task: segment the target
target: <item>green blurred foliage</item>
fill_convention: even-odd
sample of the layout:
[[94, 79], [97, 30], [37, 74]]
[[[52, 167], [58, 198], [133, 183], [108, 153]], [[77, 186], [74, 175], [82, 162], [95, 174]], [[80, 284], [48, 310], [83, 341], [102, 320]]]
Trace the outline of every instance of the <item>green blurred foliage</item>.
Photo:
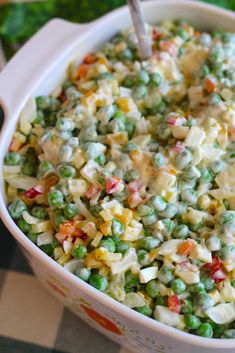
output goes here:
[[[54, 0], [48, 0], [46, 1], [40, 1], [33, 3], [14, 3], [0, 6], [0, 34], [6, 54], [8, 58], [29, 38], [44, 24], [53, 17], [58, 17], [77, 22], [88, 22], [100, 16], [113, 9], [125, 4], [125, 0]], [[205, 0], [205, 2], [211, 3], [234, 10], [235, 10], [235, 0]]]

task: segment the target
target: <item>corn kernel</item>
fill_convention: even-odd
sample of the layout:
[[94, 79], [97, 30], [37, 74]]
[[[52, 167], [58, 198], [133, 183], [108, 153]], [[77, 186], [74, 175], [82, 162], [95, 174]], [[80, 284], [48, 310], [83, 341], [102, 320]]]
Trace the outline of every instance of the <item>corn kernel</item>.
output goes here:
[[59, 259], [64, 253], [62, 247], [56, 247], [54, 250], [54, 256], [55, 260]]
[[113, 134], [108, 134], [107, 136], [107, 140], [110, 144], [111, 145], [115, 144], [124, 145], [128, 143], [128, 135], [126, 131], [122, 131], [124, 132], [120, 132]]
[[115, 216], [121, 216], [122, 214], [123, 209], [121, 204], [118, 204], [116, 205], [110, 209], [111, 213]]
[[105, 222], [101, 224], [99, 229], [100, 229], [101, 232], [106, 236], [108, 236], [111, 232], [111, 222]]
[[63, 265], [71, 259], [71, 255], [69, 254], [64, 254], [56, 261], [61, 265]]
[[122, 97], [123, 98], [119, 98], [117, 101], [117, 104], [119, 108], [123, 111], [127, 113], [128, 112], [129, 112], [131, 107], [130, 106], [130, 100], [128, 98]]
[[89, 269], [93, 269], [97, 268], [98, 269], [102, 267], [103, 266], [102, 262], [96, 259], [94, 253], [94, 252], [87, 254], [86, 258], [85, 259], [86, 267], [91, 268]]
[[98, 260], [104, 261], [108, 258], [107, 257], [108, 250], [102, 247], [95, 249], [94, 252], [95, 258]]
[[211, 200], [208, 195], [201, 195], [198, 199], [198, 201], [199, 207], [205, 210], [209, 207]]
[[103, 210], [100, 212], [99, 213], [105, 222], [111, 221], [113, 218], [113, 216], [110, 210], [108, 208], [107, 210]]
[[130, 225], [129, 224], [131, 221], [133, 217], [133, 212], [129, 209], [128, 208], [124, 208], [122, 211], [122, 214], [119, 216], [116, 217], [124, 224], [124, 226]]

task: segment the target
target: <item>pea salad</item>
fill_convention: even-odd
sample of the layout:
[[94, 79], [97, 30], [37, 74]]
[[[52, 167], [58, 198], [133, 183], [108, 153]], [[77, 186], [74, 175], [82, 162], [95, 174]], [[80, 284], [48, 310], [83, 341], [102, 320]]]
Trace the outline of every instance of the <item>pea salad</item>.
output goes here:
[[49, 95], [30, 98], [20, 115], [17, 130], [14, 134], [3, 166], [9, 213], [22, 232], [45, 253], [78, 278], [140, 313], [153, 319], [187, 332], [209, 338], [235, 338], [235, 59], [235, 34], [218, 29], [210, 33], [200, 32], [184, 20], [166, 21], [159, 25], [147, 27], [152, 39], [153, 56], [142, 62], [138, 54], [137, 38], [132, 28], [119, 33], [99, 50], [87, 55], [79, 66], [73, 64], [69, 66], [67, 79]]

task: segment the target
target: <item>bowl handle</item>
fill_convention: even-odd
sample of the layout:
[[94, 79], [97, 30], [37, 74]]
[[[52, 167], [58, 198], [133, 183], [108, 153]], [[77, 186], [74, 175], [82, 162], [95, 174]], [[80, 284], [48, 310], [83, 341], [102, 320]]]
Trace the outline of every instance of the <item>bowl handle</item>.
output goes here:
[[12, 112], [22, 108], [22, 100], [30, 94], [37, 83], [41, 80], [43, 75], [49, 70], [61, 54], [63, 52], [70, 48], [76, 38], [86, 31], [91, 24], [76, 24], [60, 19], [54, 19], [50, 21], [35, 34], [16, 54], [9, 62], [0, 74], [0, 104], [4, 109], [5, 123], [11, 116]]

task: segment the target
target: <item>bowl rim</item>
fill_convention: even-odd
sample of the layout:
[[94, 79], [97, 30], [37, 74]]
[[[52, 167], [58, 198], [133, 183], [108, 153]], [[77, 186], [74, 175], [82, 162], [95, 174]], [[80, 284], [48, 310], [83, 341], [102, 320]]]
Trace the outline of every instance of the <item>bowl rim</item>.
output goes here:
[[[17, 226], [9, 214], [5, 203], [4, 192], [0, 192], [0, 215], [5, 225], [17, 241], [29, 252], [31, 256], [37, 258], [39, 262], [55, 272], [58, 276], [63, 278], [63, 280], [67, 281], [72, 285], [88, 293], [101, 304], [127, 318], [132, 320], [138, 324], [164, 335], [165, 339], [168, 335], [173, 341], [173, 339], [200, 347], [219, 348], [224, 349], [235, 348], [235, 339], [227, 339], [207, 338], [194, 335], [169, 326], [150, 318], [146, 317], [96, 289], [76, 277], [39, 249], [35, 244], [31, 242]], [[141, 4], [145, 9], [152, 6], [156, 8], [170, 6], [182, 6], [188, 8], [188, 10], [199, 9], [210, 13], [211, 15], [228, 17], [235, 20], [235, 15], [232, 11], [223, 9], [216, 6], [195, 1], [181, 0], [165, 0], [163, 1], [149, 0]], [[109, 22], [113, 17], [121, 17], [122, 14], [127, 12], [127, 6], [122, 7], [110, 12], [95, 21], [91, 22], [91, 25], [84, 34], [87, 35], [91, 32], [96, 30], [100, 25], [104, 26], [105, 22]], [[7, 128], [4, 123], [1, 134], [7, 134]], [[4, 148], [1, 148], [2, 142], [0, 142], [0, 152]], [[8, 128], [8, 134], [11, 132]], [[0, 166], [2, 172], [2, 163]]]

